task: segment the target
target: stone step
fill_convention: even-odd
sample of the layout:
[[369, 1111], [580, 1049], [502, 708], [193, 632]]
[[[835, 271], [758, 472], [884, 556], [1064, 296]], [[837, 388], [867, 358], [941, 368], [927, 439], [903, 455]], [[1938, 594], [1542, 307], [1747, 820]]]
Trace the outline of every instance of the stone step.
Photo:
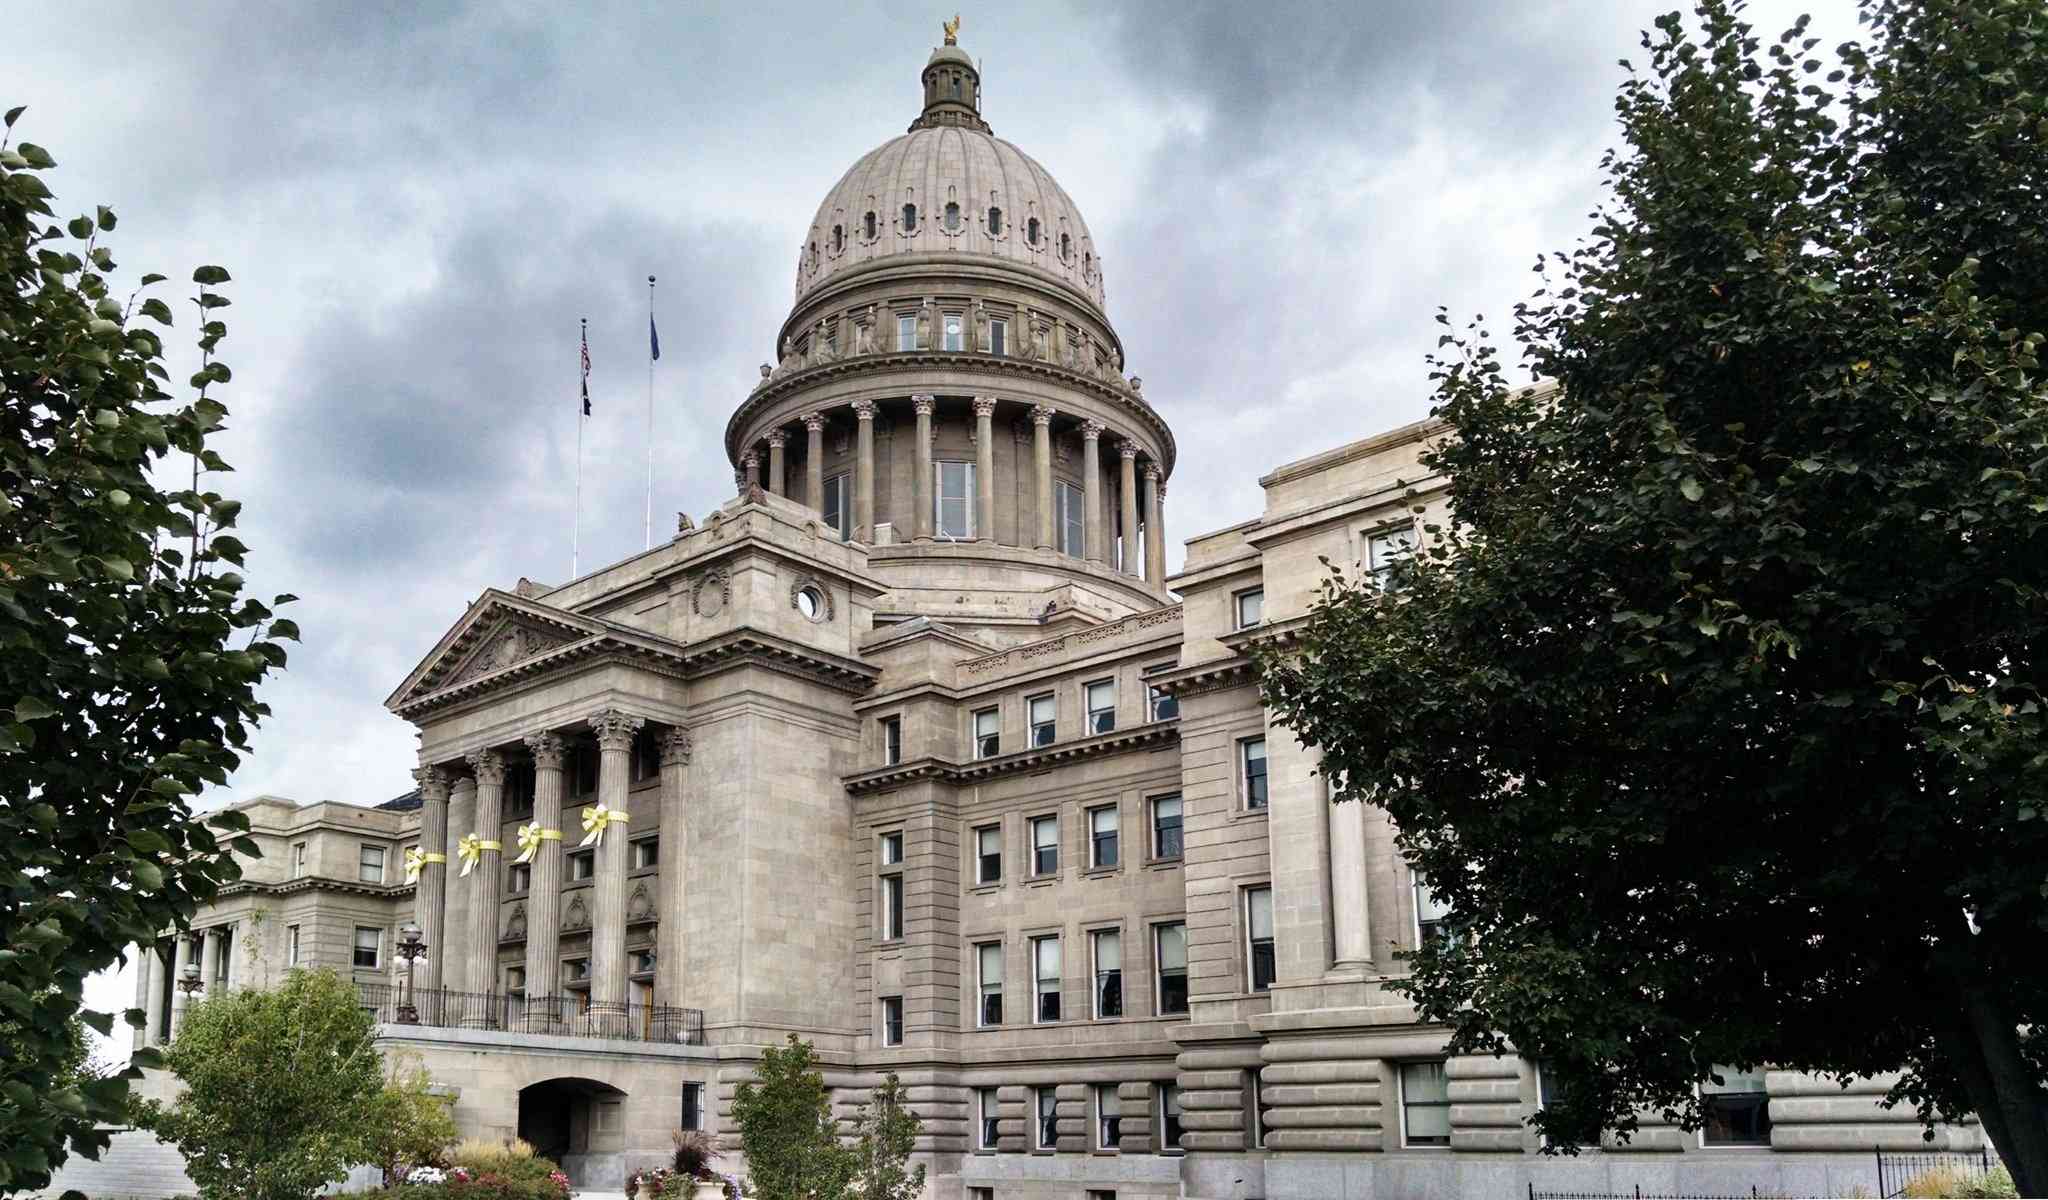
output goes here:
[[115, 1132], [109, 1145], [96, 1162], [73, 1154], [57, 1172], [49, 1189], [39, 1195], [54, 1199], [70, 1189], [82, 1192], [93, 1200], [163, 1200], [197, 1195], [197, 1189], [185, 1175], [183, 1157], [175, 1147], [142, 1130], [126, 1129]]

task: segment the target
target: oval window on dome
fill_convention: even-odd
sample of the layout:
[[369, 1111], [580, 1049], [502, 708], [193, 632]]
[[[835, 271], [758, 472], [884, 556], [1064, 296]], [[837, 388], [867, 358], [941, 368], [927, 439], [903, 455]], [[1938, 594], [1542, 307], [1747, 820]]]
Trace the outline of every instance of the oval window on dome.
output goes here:
[[872, 240], [878, 235], [878, 215], [872, 210], [865, 212], [863, 226], [865, 239]]
[[957, 232], [960, 227], [960, 206], [955, 202], [949, 202], [944, 208], [944, 224], [947, 232]]
[[1040, 242], [1040, 221], [1035, 216], [1027, 221], [1027, 240], [1030, 245], [1037, 246]]
[[988, 231], [991, 236], [1000, 236], [1002, 232], [1002, 209], [992, 206], [988, 211]]
[[902, 215], [903, 232], [908, 233], [914, 233], [917, 225], [917, 209], [915, 203], [907, 203], [903, 206]]

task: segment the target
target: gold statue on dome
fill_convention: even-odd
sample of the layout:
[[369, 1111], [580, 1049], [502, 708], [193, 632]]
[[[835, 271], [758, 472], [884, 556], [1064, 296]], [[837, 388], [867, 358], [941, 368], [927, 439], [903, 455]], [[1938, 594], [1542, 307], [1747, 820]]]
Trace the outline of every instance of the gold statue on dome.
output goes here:
[[942, 27], [944, 34], [944, 44], [950, 46], [957, 45], [957, 35], [961, 25], [961, 17], [957, 14], [949, 21], [942, 21]]

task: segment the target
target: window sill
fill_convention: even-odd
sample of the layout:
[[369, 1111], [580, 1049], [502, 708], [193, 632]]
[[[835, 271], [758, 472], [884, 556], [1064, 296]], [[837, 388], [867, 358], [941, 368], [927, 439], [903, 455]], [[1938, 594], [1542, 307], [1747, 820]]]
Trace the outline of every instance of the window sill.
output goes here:
[[1058, 873], [1027, 876], [1022, 881], [1025, 887], [1040, 887], [1049, 886], [1057, 882], [1060, 877]]
[[878, 938], [873, 945], [876, 950], [897, 949], [904, 948], [908, 943], [907, 937], [898, 937], [894, 938]]
[[1232, 815], [1232, 821], [1240, 821], [1254, 819], [1263, 819], [1267, 817], [1270, 811], [1270, 805], [1258, 808], [1241, 808]]
[[969, 890], [970, 894], [989, 894], [999, 891], [1003, 885], [1000, 880], [972, 885]]
[[1174, 856], [1148, 859], [1145, 864], [1147, 870], [1160, 870], [1178, 868], [1182, 866], [1185, 860], [1184, 856]]
[[1080, 873], [1082, 878], [1096, 878], [1109, 877], [1121, 873], [1120, 865], [1113, 864], [1090, 868]]

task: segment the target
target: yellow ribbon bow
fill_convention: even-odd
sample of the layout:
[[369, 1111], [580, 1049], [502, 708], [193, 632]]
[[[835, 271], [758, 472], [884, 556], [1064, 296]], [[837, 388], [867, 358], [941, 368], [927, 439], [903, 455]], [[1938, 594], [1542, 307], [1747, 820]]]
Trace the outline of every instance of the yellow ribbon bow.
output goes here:
[[473, 834], [462, 836], [458, 844], [458, 853], [464, 864], [459, 876], [466, 877], [474, 868], [480, 859], [481, 852], [485, 850], [502, 850], [501, 841], [480, 838]]
[[415, 883], [424, 866], [430, 863], [446, 863], [445, 853], [423, 852], [417, 847], [410, 847], [405, 851], [404, 862], [405, 875], [407, 883]]
[[529, 823], [520, 826], [517, 832], [517, 844], [521, 847], [521, 852], [514, 861], [518, 863], [527, 863], [531, 860], [543, 843], [548, 840], [560, 840], [561, 830], [538, 827], [538, 823]]
[[625, 811], [610, 808], [601, 802], [594, 806], [587, 807], [582, 810], [582, 826], [586, 833], [579, 846], [601, 845], [605, 830], [610, 823], [626, 824], [628, 819]]

